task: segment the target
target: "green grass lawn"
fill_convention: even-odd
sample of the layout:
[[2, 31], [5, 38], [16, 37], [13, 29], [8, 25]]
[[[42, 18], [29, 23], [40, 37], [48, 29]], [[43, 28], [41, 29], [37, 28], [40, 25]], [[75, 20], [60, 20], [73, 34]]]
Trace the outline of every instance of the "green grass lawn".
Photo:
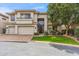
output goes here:
[[32, 41], [33, 40], [38, 41], [43, 41], [52, 42], [63, 43], [68, 44], [79, 45], [79, 43], [70, 38], [65, 37], [61, 36], [43, 36], [39, 37], [33, 37]]

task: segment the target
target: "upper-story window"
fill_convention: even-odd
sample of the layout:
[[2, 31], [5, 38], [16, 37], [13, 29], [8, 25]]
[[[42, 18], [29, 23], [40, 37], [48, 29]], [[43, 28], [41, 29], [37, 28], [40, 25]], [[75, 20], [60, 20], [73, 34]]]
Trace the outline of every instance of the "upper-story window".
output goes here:
[[22, 19], [31, 19], [31, 14], [29, 13], [21, 13], [20, 16]]
[[11, 21], [15, 21], [15, 16], [11, 15]]

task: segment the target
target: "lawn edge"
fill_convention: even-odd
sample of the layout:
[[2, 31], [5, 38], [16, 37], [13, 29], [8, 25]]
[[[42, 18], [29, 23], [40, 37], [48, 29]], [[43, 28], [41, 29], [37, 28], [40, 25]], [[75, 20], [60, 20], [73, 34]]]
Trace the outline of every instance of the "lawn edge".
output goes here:
[[52, 42], [40, 41], [33, 41], [35, 42], [44, 43], [55, 44], [59, 45], [70, 46], [74, 47], [79, 48], [79, 45], [67, 44], [62, 43]]

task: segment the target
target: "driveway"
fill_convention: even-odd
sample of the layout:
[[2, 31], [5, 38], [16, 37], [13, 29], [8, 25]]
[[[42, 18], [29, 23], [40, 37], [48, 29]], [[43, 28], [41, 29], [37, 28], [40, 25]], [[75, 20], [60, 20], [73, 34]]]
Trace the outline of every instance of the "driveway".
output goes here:
[[22, 42], [28, 42], [32, 39], [33, 35], [21, 35], [13, 34], [15, 35], [11, 34], [1, 34], [0, 37], [0, 41], [15, 41], [19, 42], [17, 41]]
[[53, 45], [55, 46], [53, 46], [48, 43], [44, 43], [40, 42], [41, 43], [37, 42], [32, 41], [32, 42], [27, 43], [17, 42], [0, 42], [0, 56], [66, 56], [79, 55], [79, 54], [74, 52], [74, 53], [67, 52], [65, 49], [59, 49], [61, 48], [63, 47], [59, 46], [60, 48], [58, 48], [58, 46]]
[[62, 51], [63, 50], [69, 53], [74, 54], [75, 52], [75, 54], [79, 55], [79, 47], [73, 46], [64, 45], [58, 44], [51, 44], [53, 43], [49, 44], [53, 47], [54, 47]]

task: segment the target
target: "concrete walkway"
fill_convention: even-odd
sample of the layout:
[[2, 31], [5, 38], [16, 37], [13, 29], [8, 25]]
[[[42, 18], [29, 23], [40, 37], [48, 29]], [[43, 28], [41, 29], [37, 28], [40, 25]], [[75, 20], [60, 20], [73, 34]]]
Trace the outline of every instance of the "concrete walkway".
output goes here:
[[35, 42], [33, 41], [28, 43], [14, 42], [0, 42], [0, 56], [66, 56], [79, 55], [78, 53], [72, 53], [68, 52], [64, 49], [59, 49], [61, 48], [63, 47], [59, 46], [60, 48], [56, 48], [58, 47], [54, 45], [54, 46], [49, 44], [49, 43]]

